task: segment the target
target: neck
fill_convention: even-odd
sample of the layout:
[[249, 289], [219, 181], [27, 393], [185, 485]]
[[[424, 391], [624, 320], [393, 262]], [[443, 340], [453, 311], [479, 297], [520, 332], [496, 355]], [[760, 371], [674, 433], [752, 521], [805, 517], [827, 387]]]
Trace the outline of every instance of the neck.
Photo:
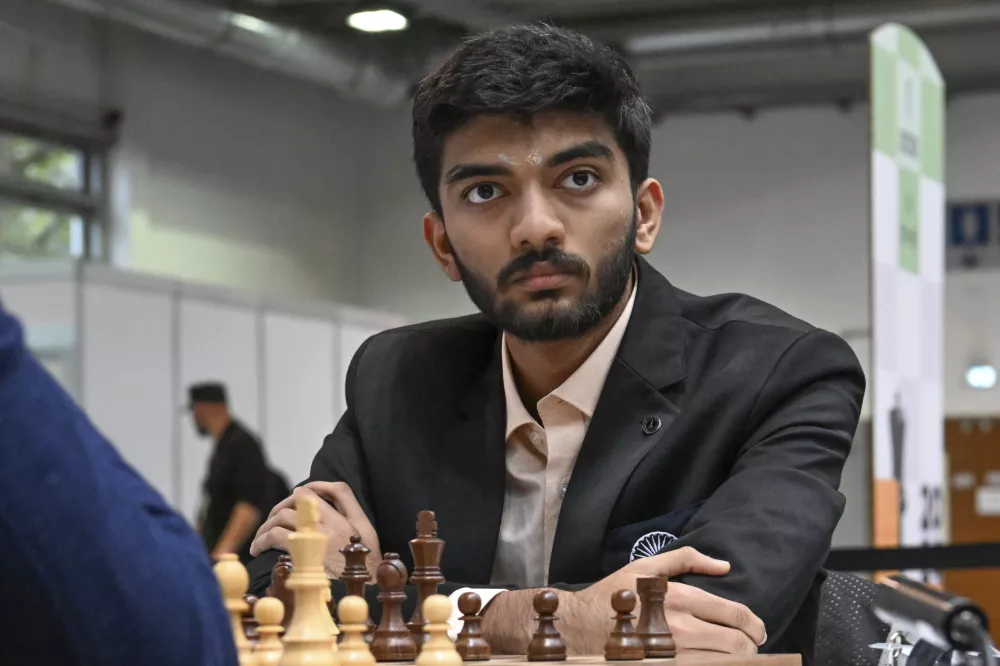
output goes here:
[[537, 420], [536, 403], [561, 385], [579, 368], [601, 343], [623, 313], [634, 287], [634, 279], [630, 279], [621, 299], [612, 312], [606, 316], [593, 328], [577, 338], [547, 342], [527, 342], [508, 335], [507, 342], [513, 374], [522, 403]]

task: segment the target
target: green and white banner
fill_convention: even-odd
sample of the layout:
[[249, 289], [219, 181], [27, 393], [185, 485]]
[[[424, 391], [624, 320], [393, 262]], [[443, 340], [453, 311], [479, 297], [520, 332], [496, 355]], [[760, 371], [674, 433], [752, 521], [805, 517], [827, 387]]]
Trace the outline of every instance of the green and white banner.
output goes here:
[[874, 542], [876, 546], [917, 546], [942, 542], [942, 495], [944, 482], [943, 407], [943, 284], [945, 251], [944, 118], [944, 81], [933, 58], [918, 36], [902, 25], [888, 24], [871, 33], [871, 118], [872, 122], [871, 187], [872, 315], [872, 375], [874, 502]]

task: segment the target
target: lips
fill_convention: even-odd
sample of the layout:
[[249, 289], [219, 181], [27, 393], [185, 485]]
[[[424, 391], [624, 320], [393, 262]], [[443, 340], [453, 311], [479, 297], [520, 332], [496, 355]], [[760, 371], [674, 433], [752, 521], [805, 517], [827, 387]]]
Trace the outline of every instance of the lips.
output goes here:
[[536, 265], [527, 271], [523, 277], [519, 278], [516, 282], [519, 285], [530, 290], [548, 290], [557, 288], [562, 286], [570, 279], [571, 275], [563, 270], [550, 265]]

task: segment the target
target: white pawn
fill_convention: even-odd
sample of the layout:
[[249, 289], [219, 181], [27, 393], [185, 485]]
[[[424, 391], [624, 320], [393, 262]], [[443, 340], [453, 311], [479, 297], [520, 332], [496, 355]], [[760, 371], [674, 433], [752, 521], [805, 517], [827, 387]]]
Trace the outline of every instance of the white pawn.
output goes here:
[[342, 637], [338, 652], [339, 662], [342, 666], [349, 664], [360, 666], [375, 666], [376, 661], [364, 636], [367, 629], [368, 605], [364, 598], [357, 596], [346, 596], [338, 603], [338, 615], [341, 623], [340, 630]]
[[438, 594], [427, 597], [423, 605], [423, 614], [426, 623], [424, 629], [426, 637], [416, 661], [417, 666], [461, 666], [463, 662], [461, 657], [447, 633], [449, 627], [448, 620], [452, 611], [452, 605], [447, 596]]
[[279, 666], [283, 651], [283, 646], [278, 635], [284, 630], [281, 624], [284, 616], [284, 607], [281, 601], [276, 598], [264, 597], [258, 600], [254, 607], [254, 617], [258, 625], [259, 640], [254, 650], [255, 666]]
[[220, 586], [226, 609], [229, 615], [240, 666], [253, 666], [254, 662], [250, 644], [245, 635], [242, 624], [242, 614], [248, 610], [248, 604], [244, 601], [243, 596], [246, 591], [249, 581], [248, 573], [234, 553], [222, 554], [213, 569]]

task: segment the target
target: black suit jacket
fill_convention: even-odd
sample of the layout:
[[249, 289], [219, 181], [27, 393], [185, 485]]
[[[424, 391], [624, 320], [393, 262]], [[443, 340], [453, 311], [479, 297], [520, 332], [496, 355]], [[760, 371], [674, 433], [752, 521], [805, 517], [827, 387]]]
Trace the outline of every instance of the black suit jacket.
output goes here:
[[[564, 500], [551, 553], [550, 580], [555, 584], [581, 588], [626, 565], [638, 540], [657, 531], [667, 550], [688, 545], [733, 565], [726, 577], [682, 576], [678, 580], [748, 605], [765, 623], [769, 637], [764, 650], [812, 654], [824, 560], [845, 502], [837, 487], [858, 421], [865, 381], [855, 355], [844, 341], [743, 294], [700, 298], [677, 289], [640, 257], [638, 291], [631, 319], [584, 440]], [[489, 586], [505, 493], [505, 413], [498, 330], [479, 315], [415, 325], [378, 334], [367, 341], [353, 359], [346, 381], [348, 409], [313, 461], [311, 479], [344, 481], [351, 487], [378, 532], [382, 552], [398, 552], [412, 570], [408, 541], [415, 536], [415, 516], [420, 509], [435, 510], [445, 547], [441, 569], [452, 584], [440, 588], [445, 594], [461, 585]], [[260, 593], [278, 555], [265, 552], [251, 566], [252, 589]]]

